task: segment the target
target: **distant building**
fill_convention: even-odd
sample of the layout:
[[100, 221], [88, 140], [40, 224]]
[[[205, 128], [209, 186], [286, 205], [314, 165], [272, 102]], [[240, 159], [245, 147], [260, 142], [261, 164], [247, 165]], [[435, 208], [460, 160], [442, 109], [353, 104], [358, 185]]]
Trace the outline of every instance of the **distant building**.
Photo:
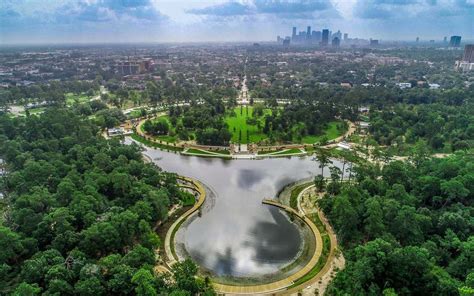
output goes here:
[[397, 83], [397, 86], [401, 89], [411, 88], [412, 87], [411, 83]]
[[322, 38], [321, 45], [323, 46], [327, 46], [329, 43], [329, 30], [327, 29], [323, 29], [322, 32]]
[[461, 36], [451, 36], [449, 46], [452, 47], [460, 47], [461, 40]]
[[340, 39], [337, 37], [335, 37], [332, 41], [332, 47], [337, 48], [340, 46]]
[[474, 44], [465, 45], [463, 57], [461, 61], [456, 61], [455, 64], [455, 68], [458, 70], [462, 70], [463, 72], [472, 71], [474, 70]]
[[311, 26], [308, 26], [307, 28], [306, 35], [306, 39], [309, 40], [311, 39]]
[[447, 36], [444, 36], [443, 41], [445, 43], [447, 43]]
[[373, 46], [374, 47], [379, 45], [379, 40], [375, 39], [370, 39], [370, 46]]
[[464, 72], [473, 71], [474, 69], [474, 63], [471, 63], [463, 61], [456, 61], [455, 64], [455, 68], [458, 70], [462, 70]]
[[291, 39], [289, 38], [291, 37], [286, 37], [283, 41], [283, 46], [287, 46], [286, 47], [290, 46]]
[[464, 49], [463, 60], [465, 62], [474, 63], [474, 44], [467, 44], [469, 45], [465, 45]]
[[316, 42], [320, 42], [322, 37], [322, 35], [321, 31], [313, 31], [313, 35], [312, 37], [315, 43]]
[[348, 82], [343, 82], [339, 84], [341, 85], [339, 86], [346, 88], [352, 88], [352, 84]]
[[418, 43], [420, 38], [418, 37], [416, 37], [416, 42]]
[[151, 69], [152, 61], [150, 60], [143, 60], [139, 61], [131, 61], [123, 62], [117, 65], [117, 72], [122, 75], [132, 75], [141, 73], [145, 73]]
[[295, 27], [293, 27], [292, 32], [292, 39], [294, 42], [296, 38], [296, 34], [297, 28]]
[[342, 39], [346, 42], [347, 42], [349, 38], [348, 37], [348, 33], [344, 33], [344, 39]]
[[342, 34], [339, 29], [336, 33], [332, 34], [331, 39], [334, 39], [336, 36], [340, 41], [342, 38]]
[[429, 84], [429, 89], [434, 90], [439, 89], [440, 87], [440, 85], [435, 83], [429, 83], [428, 86]]

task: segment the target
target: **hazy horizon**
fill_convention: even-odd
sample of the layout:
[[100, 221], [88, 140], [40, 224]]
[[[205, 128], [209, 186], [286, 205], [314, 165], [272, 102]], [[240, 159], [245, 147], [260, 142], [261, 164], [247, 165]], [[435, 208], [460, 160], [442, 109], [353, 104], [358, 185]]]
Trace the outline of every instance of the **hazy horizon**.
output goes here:
[[417, 36], [422, 41], [434, 40], [441, 41], [444, 36], [459, 35], [465, 40], [474, 40], [473, 32], [474, 0], [285, 0], [278, 1], [260, 0], [242, 0], [238, 1], [220, 0], [187, 1], [151, 0], [66, 0], [62, 1], [48, 0], [4, 0], [0, 5], [0, 44], [7, 45], [95, 44], [168, 43], [268, 42], [276, 40], [276, 36], [290, 36], [293, 25], [298, 27], [298, 31], [305, 31], [307, 26], [311, 26], [313, 30], [329, 29], [335, 32], [339, 30], [343, 33], [348, 33], [350, 38], [377, 39], [388, 41], [413, 41]]

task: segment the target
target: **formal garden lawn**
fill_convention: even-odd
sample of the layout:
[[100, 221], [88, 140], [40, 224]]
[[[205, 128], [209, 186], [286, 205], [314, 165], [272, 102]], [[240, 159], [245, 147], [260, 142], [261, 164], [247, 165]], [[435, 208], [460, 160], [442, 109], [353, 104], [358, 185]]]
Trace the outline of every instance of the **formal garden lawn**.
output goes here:
[[66, 100], [66, 104], [67, 106], [71, 106], [75, 104], [88, 102], [89, 101], [92, 99], [92, 96], [89, 96], [85, 93], [77, 94], [71, 93], [67, 93], [65, 94]]
[[253, 107], [251, 106], [245, 107], [247, 106], [239, 107], [234, 108], [233, 113], [234, 111], [235, 116], [228, 115], [224, 118], [229, 127], [229, 131], [232, 133], [232, 142], [239, 142], [239, 135], [241, 130], [241, 143], [246, 144], [250, 142], [258, 142], [267, 139], [267, 135], [266, 135], [261, 131], [264, 125], [265, 121], [265, 115], [271, 114], [271, 109], [264, 109], [264, 115], [254, 119], [261, 123], [259, 129], [258, 123], [253, 125], [248, 123], [247, 120], [249, 118], [253, 118]]
[[[178, 139], [175, 128], [171, 123], [170, 118], [168, 115], [162, 115], [164, 116], [160, 116], [157, 118], [153, 119], [153, 121], [158, 121], [163, 120], [167, 122], [169, 126], [169, 131], [170, 131], [168, 135], [158, 135], [153, 137], [156, 139], [161, 140], [165, 142], [172, 143], [176, 143]], [[141, 128], [142, 132], [145, 132], [142, 124]]]
[[328, 126], [323, 135], [308, 135], [302, 138], [301, 142], [305, 144], [312, 144], [318, 142], [324, 137], [328, 140], [332, 140], [342, 135], [343, 131], [339, 130], [338, 125], [339, 121], [333, 121], [328, 123]]

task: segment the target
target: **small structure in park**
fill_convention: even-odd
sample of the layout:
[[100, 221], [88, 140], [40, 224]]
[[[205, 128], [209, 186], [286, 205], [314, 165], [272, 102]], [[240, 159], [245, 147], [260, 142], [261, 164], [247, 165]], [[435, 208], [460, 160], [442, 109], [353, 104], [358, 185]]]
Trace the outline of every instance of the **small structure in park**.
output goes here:
[[338, 143], [337, 147], [341, 149], [347, 150], [351, 150], [351, 145], [348, 143], [344, 141], [339, 143]]

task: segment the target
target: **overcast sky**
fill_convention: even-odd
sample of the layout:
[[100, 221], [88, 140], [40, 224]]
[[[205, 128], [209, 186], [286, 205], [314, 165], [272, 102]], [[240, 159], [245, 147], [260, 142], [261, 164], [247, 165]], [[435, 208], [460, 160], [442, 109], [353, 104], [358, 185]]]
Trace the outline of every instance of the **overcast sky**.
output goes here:
[[50, 43], [157, 42], [237, 41], [260, 41], [275, 40], [277, 35], [291, 35], [291, 26], [296, 26], [302, 31], [309, 25], [315, 30], [326, 28], [335, 31], [348, 32], [350, 37], [371, 38], [386, 40], [413, 40], [418, 36], [423, 40], [435, 39], [440, 41], [444, 36], [461, 35], [465, 39], [474, 39], [474, 0], [272, 0], [89, 0], [0, 0], [0, 44], [33, 43]]

